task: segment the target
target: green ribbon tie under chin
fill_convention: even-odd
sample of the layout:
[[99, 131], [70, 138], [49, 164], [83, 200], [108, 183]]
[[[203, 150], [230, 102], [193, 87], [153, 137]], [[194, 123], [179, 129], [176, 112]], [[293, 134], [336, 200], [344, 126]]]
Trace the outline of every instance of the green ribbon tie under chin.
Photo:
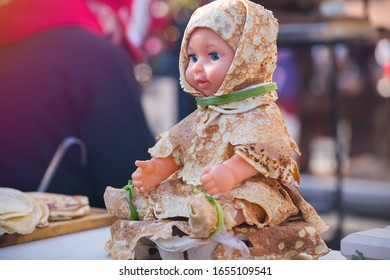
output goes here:
[[211, 96], [199, 98], [195, 98], [198, 105], [203, 106], [218, 105], [230, 103], [243, 100], [259, 95], [263, 95], [270, 92], [277, 90], [277, 85], [273, 82], [267, 84], [252, 88], [244, 90], [237, 91], [229, 94], [218, 96]]

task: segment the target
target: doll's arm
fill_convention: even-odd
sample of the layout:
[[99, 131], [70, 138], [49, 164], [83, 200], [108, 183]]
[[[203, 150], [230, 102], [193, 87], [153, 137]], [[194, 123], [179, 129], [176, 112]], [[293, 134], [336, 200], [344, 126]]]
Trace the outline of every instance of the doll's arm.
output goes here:
[[147, 194], [151, 191], [163, 181], [180, 168], [175, 162], [173, 156], [169, 156], [165, 158], [152, 158], [151, 160], [141, 161], [136, 161], [135, 164], [138, 168], [136, 170], [132, 175], [133, 185], [138, 188], [142, 193]]
[[200, 180], [204, 188], [209, 195], [214, 195], [220, 193], [224, 193], [229, 191], [238, 184], [246, 179], [251, 177], [258, 173], [255, 169], [238, 155], [234, 155], [233, 157], [229, 159], [218, 165], [205, 167], [203, 171]]

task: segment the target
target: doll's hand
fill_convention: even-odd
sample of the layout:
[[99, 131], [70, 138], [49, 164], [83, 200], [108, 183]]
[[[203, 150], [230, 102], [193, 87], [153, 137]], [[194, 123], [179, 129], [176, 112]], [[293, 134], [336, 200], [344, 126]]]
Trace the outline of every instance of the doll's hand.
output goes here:
[[136, 161], [135, 164], [138, 167], [134, 173], [132, 174], [133, 184], [136, 187], [144, 194], [148, 194], [164, 180], [166, 179], [180, 168], [176, 163], [172, 155], [164, 158], [152, 158], [151, 160], [143, 161]]
[[205, 167], [202, 172], [200, 179], [201, 183], [202, 183], [205, 190], [208, 194], [213, 195], [225, 193], [229, 191], [234, 187], [236, 183], [234, 175], [231, 170], [231, 168], [223, 164], [218, 165]]
[[160, 184], [162, 180], [161, 177], [156, 174], [156, 163], [152, 160], [148, 160], [144, 161], [136, 161], [135, 164], [138, 167], [134, 173], [132, 174], [133, 184], [136, 187], [144, 194], [147, 194]]
[[236, 185], [253, 176], [257, 174], [257, 170], [256, 170], [239, 156], [235, 155], [229, 159], [218, 165], [212, 166], [207, 167], [203, 169], [200, 180], [203, 185], [205, 190], [211, 195], [214, 195], [220, 193], [225, 193], [233, 189]]

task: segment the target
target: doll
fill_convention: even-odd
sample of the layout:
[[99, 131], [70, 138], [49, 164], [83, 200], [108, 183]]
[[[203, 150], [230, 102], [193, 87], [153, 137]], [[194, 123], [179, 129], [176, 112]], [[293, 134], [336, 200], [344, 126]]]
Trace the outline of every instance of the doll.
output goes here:
[[[257, 229], [278, 227], [290, 219], [298, 217], [313, 228], [318, 234], [324, 232], [327, 228], [312, 206], [301, 197], [297, 189], [300, 180], [297, 164], [294, 158], [299, 152], [297, 145], [288, 132], [279, 109], [275, 102], [277, 98], [276, 85], [271, 81], [276, 65], [278, 24], [272, 13], [259, 5], [247, 0], [217, 0], [198, 9], [192, 16], [185, 30], [181, 47], [179, 67], [181, 84], [184, 90], [196, 98], [199, 107], [169, 131], [159, 135], [157, 144], [149, 150], [152, 159], [144, 161], [136, 161], [137, 170], [132, 174], [136, 194], [134, 201], [142, 220], [188, 219], [188, 233], [192, 238], [205, 239], [216, 233], [219, 216], [218, 208], [206, 198], [214, 197], [222, 209], [224, 229], [231, 232], [245, 225]], [[322, 247], [320, 255], [327, 252], [326, 246], [317, 234]]]

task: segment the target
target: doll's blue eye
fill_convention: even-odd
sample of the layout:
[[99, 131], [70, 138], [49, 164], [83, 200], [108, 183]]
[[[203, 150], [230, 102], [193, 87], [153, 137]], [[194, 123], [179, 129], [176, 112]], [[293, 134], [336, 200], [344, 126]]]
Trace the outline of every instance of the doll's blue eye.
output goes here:
[[197, 62], [198, 60], [198, 56], [193, 54], [191, 54], [188, 56], [191, 61], [193, 62]]
[[220, 59], [220, 55], [219, 54], [215, 52], [212, 52], [208, 55], [210, 55], [212, 60], [215, 61], [216, 61]]

